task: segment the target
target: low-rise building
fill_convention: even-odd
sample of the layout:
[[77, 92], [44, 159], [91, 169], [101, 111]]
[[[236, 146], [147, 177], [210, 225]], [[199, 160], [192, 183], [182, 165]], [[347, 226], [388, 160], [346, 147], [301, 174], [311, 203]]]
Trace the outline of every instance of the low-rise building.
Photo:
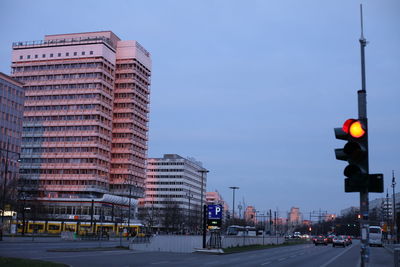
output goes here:
[[201, 223], [202, 205], [205, 204], [205, 192], [207, 180], [207, 171], [202, 165], [202, 163], [192, 159], [188, 159], [175, 154], [166, 154], [161, 158], [149, 158], [148, 163], [146, 184], [145, 197], [140, 203], [140, 207], [139, 214], [141, 219], [151, 228], [158, 230], [171, 232], [200, 232], [201, 228]]

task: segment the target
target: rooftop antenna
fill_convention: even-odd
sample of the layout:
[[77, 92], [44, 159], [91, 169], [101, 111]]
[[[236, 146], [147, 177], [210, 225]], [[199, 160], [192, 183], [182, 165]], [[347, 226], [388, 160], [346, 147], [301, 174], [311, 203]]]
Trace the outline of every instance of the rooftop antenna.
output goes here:
[[360, 4], [360, 11], [361, 27], [361, 36], [360, 40], [365, 40], [364, 36], [363, 35], [363, 15], [362, 4]]
[[[365, 70], [365, 54], [364, 50], [366, 45], [367, 45], [367, 42], [364, 36], [363, 29], [363, 13], [362, 4], [360, 4], [360, 11], [361, 29], [361, 36], [359, 40], [361, 48], [361, 70], [362, 86], [361, 90], [364, 91], [366, 91], [366, 87]], [[366, 117], [366, 107], [365, 110], [359, 110], [359, 112], [363, 113], [362, 115]]]

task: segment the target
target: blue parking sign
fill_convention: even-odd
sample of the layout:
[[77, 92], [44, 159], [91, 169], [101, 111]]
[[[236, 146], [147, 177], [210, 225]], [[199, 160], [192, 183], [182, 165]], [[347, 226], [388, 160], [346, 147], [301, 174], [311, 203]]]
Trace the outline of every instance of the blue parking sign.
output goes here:
[[208, 219], [217, 219], [221, 220], [222, 218], [223, 209], [222, 205], [208, 205]]

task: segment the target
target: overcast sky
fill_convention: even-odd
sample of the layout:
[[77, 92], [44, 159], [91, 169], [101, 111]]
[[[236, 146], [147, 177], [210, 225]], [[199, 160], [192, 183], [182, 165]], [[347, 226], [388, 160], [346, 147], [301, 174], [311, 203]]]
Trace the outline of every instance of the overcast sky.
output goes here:
[[[207, 191], [218, 190], [232, 207], [232, 192], [228, 186], [241, 187], [236, 193], [236, 204], [244, 199], [246, 204], [255, 206], [257, 210], [279, 209], [281, 216], [293, 206], [305, 213], [315, 210], [338, 212], [343, 208], [360, 205], [358, 193], [344, 193], [343, 170], [346, 163], [335, 160], [334, 149], [343, 147], [344, 143], [334, 138], [333, 127], [340, 127], [347, 118], [357, 117], [357, 91], [360, 87], [360, 52], [359, 43], [360, 31], [359, 0], [324, 1], [320, 0], [210, 1], [150, 1], [83, 1], [1, 0], [0, 5], [0, 71], [9, 75], [10, 71], [12, 42], [39, 40], [50, 34], [111, 30], [123, 40], [138, 40], [151, 54], [153, 60], [149, 144], [149, 157], [160, 157], [164, 154], [175, 153], [185, 157], [196, 157], [209, 171]], [[368, 42], [366, 49], [366, 61], [370, 154], [370, 172], [385, 174], [385, 188], [390, 185], [392, 169], [400, 179], [400, 4], [398, 0], [361, 1], [364, 5], [364, 34]], [[385, 194], [370, 194], [371, 200]]]

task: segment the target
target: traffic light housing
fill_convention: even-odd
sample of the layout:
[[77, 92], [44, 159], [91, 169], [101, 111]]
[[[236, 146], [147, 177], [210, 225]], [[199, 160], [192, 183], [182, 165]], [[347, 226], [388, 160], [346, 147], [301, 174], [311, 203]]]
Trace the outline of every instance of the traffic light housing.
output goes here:
[[342, 127], [334, 129], [336, 139], [345, 140], [347, 141], [343, 149], [335, 149], [336, 159], [346, 161], [349, 163], [344, 170], [345, 180], [345, 192], [362, 192], [367, 190], [369, 192], [383, 192], [383, 174], [377, 174], [369, 175], [368, 147], [368, 135], [367, 118], [363, 119], [350, 119], [346, 120]]
[[368, 172], [368, 142], [367, 125], [366, 120], [347, 119], [341, 128], [335, 128], [335, 135], [337, 139], [346, 140], [347, 142], [343, 149], [335, 149], [336, 159], [346, 161], [349, 163], [344, 170], [345, 180], [345, 192], [360, 192], [367, 188]]

